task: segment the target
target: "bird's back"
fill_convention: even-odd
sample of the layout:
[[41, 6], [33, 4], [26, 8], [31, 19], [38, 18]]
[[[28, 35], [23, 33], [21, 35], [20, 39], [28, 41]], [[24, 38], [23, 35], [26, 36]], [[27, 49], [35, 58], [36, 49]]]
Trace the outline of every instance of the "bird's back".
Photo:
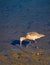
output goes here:
[[40, 34], [36, 32], [28, 32], [25, 36], [27, 39], [34, 40], [40, 38], [45, 36], [42, 34]]
[[39, 35], [39, 33], [35, 32], [29, 32], [25, 35], [32, 35], [30, 36]]

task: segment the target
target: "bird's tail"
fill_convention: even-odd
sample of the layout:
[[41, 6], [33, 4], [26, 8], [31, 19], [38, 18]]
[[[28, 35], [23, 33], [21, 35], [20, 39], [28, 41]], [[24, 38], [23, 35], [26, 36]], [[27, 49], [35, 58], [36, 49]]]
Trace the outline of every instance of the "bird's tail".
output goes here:
[[40, 37], [44, 37], [45, 35], [44, 34], [40, 34]]

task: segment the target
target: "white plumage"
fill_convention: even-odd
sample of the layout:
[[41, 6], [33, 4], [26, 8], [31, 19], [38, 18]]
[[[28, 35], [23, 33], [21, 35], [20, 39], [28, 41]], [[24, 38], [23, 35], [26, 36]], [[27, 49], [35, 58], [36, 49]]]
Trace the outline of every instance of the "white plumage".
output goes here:
[[22, 41], [25, 40], [34, 40], [35, 41], [37, 39], [45, 36], [46, 35], [35, 32], [30, 32], [26, 33], [26, 35], [22, 37], [20, 37], [20, 48], [22, 45]]

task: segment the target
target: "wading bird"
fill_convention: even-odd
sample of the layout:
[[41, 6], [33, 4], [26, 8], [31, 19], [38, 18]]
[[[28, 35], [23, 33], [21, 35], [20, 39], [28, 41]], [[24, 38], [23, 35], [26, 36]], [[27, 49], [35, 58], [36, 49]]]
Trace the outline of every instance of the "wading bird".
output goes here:
[[22, 37], [20, 37], [20, 47], [22, 47], [22, 41], [25, 40], [31, 40], [35, 41], [35, 40], [45, 36], [46, 35], [35, 32], [30, 32], [26, 33], [26, 35]]

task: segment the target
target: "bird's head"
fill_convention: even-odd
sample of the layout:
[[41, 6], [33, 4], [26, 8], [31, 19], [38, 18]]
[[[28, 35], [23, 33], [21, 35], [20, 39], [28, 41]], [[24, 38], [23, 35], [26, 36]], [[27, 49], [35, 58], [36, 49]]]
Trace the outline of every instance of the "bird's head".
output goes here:
[[20, 37], [20, 47], [22, 47], [22, 41], [26, 39], [25, 37]]
[[24, 37], [20, 37], [20, 42], [23, 42], [21, 41], [26, 40], [26, 38]]

